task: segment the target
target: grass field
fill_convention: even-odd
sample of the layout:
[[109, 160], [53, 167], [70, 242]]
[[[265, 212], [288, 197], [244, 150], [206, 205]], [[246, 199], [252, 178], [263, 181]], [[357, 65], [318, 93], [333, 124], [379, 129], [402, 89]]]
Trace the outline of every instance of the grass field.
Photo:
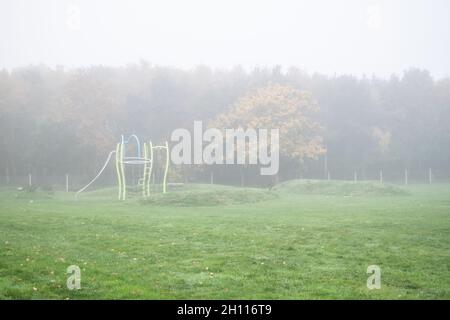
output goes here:
[[[302, 182], [294, 181], [282, 184], [270, 191], [265, 190], [199, 185], [187, 186], [166, 195], [157, 195], [146, 201], [131, 199], [125, 202], [114, 200], [114, 190], [100, 190], [84, 194], [75, 202], [72, 194], [58, 193], [48, 195], [43, 192], [26, 193], [10, 189], [0, 190], [0, 299], [94, 299], [105, 298], [144, 299], [195, 298], [228, 299], [450, 299], [450, 185], [442, 184], [401, 187], [381, 186], [375, 183]], [[81, 269], [81, 290], [69, 291], [66, 286], [66, 267], [77, 264]], [[367, 290], [367, 266], [380, 265], [382, 271], [381, 290]]]

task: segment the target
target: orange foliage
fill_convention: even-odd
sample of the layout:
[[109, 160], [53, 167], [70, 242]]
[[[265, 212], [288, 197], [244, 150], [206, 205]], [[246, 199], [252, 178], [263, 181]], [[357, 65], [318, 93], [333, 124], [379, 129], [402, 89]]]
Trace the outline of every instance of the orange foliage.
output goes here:
[[223, 128], [264, 129], [279, 129], [280, 135], [280, 155], [290, 158], [295, 159], [313, 158], [324, 153], [323, 140], [321, 135], [323, 128], [311, 118], [319, 109], [317, 104], [308, 92], [298, 90], [290, 86], [286, 86], [274, 84], [259, 89], [241, 98], [233, 104], [228, 112], [219, 115], [214, 121], [210, 123], [211, 127]]

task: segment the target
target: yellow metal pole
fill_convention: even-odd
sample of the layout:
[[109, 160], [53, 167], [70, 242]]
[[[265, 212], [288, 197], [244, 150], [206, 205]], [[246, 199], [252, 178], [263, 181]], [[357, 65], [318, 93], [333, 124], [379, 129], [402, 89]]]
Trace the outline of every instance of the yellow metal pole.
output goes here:
[[118, 143], [116, 149], [116, 170], [118, 182], [118, 199], [121, 200], [122, 188], [122, 182], [120, 166], [120, 153], [121, 143]]
[[125, 200], [126, 198], [126, 182], [124, 166], [124, 161], [123, 163], [124, 155], [124, 145], [125, 144], [121, 143], [120, 154], [120, 166], [122, 181], [122, 199], [120, 200]]
[[148, 152], [147, 143], [144, 142], [144, 160], [145, 162], [144, 167], [144, 171], [142, 183], [143, 191], [143, 197], [145, 197], [147, 192], [146, 193], [147, 183], [147, 178], [148, 162], [147, 164], [148, 156]]
[[147, 187], [147, 196], [150, 196], [150, 188], [151, 178], [153, 167], [153, 146], [151, 141], [149, 141], [148, 146], [149, 144], [150, 160], [150, 164], [148, 176]]
[[166, 154], [166, 165], [164, 174], [163, 187], [163, 193], [166, 193], [167, 177], [169, 165], [169, 150], [168, 143], [166, 140], [165, 144]]

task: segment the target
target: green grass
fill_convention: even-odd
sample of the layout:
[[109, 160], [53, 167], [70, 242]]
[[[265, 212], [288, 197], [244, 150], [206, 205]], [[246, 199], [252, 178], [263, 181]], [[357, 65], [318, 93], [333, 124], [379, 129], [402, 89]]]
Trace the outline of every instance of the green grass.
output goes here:
[[[194, 298], [253, 299], [450, 299], [450, 185], [414, 185], [403, 188], [388, 186], [382, 187], [375, 183], [353, 183], [345, 186], [339, 182], [303, 182], [293, 181], [281, 185], [272, 191], [214, 186], [186, 186], [166, 195], [158, 195], [144, 202], [132, 198], [124, 203], [115, 200], [116, 193], [114, 189], [100, 190], [82, 195], [78, 201], [73, 201], [73, 194], [36, 192], [27, 194], [8, 189], [0, 190], [0, 299], [90, 299], [107, 298], [144, 299]], [[81, 269], [81, 290], [69, 291], [66, 287], [66, 267], [77, 264]], [[374, 263], [382, 268], [382, 286], [380, 290], [368, 290], [366, 268]]]
[[275, 190], [292, 194], [297, 194], [301, 195], [308, 194], [326, 195], [345, 196], [392, 196], [409, 195], [408, 191], [401, 187], [389, 184], [383, 184], [376, 182], [363, 182], [335, 181], [305, 180], [291, 180], [280, 184], [275, 187]]
[[169, 206], [175, 207], [177, 206], [186, 207], [221, 206], [226, 206], [240, 204], [245, 204], [249, 205], [255, 203], [263, 201], [273, 200], [278, 198], [278, 194], [276, 193], [254, 188], [243, 188], [225, 187], [221, 186], [212, 188], [209, 186], [193, 187], [195, 188], [190, 187], [175, 191], [164, 194], [160, 193], [153, 194], [148, 198], [141, 201], [144, 205], [163, 206]]

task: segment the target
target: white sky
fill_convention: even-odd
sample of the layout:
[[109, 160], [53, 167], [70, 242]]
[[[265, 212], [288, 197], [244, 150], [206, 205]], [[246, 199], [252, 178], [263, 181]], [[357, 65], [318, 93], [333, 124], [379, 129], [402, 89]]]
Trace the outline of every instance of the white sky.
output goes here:
[[75, 67], [99, 64], [115, 66], [138, 62], [143, 59], [153, 64], [189, 68], [201, 64], [222, 68], [230, 68], [239, 64], [248, 69], [257, 66], [296, 66], [310, 72], [387, 76], [393, 73], [400, 73], [411, 66], [428, 69], [437, 78], [450, 76], [450, 0], [317, 0], [302, 1], [296, 0], [162, 0], [158, 1], [132, 0], [0, 0], [0, 68], [10, 68], [42, 63], [52, 66], [60, 65]]

